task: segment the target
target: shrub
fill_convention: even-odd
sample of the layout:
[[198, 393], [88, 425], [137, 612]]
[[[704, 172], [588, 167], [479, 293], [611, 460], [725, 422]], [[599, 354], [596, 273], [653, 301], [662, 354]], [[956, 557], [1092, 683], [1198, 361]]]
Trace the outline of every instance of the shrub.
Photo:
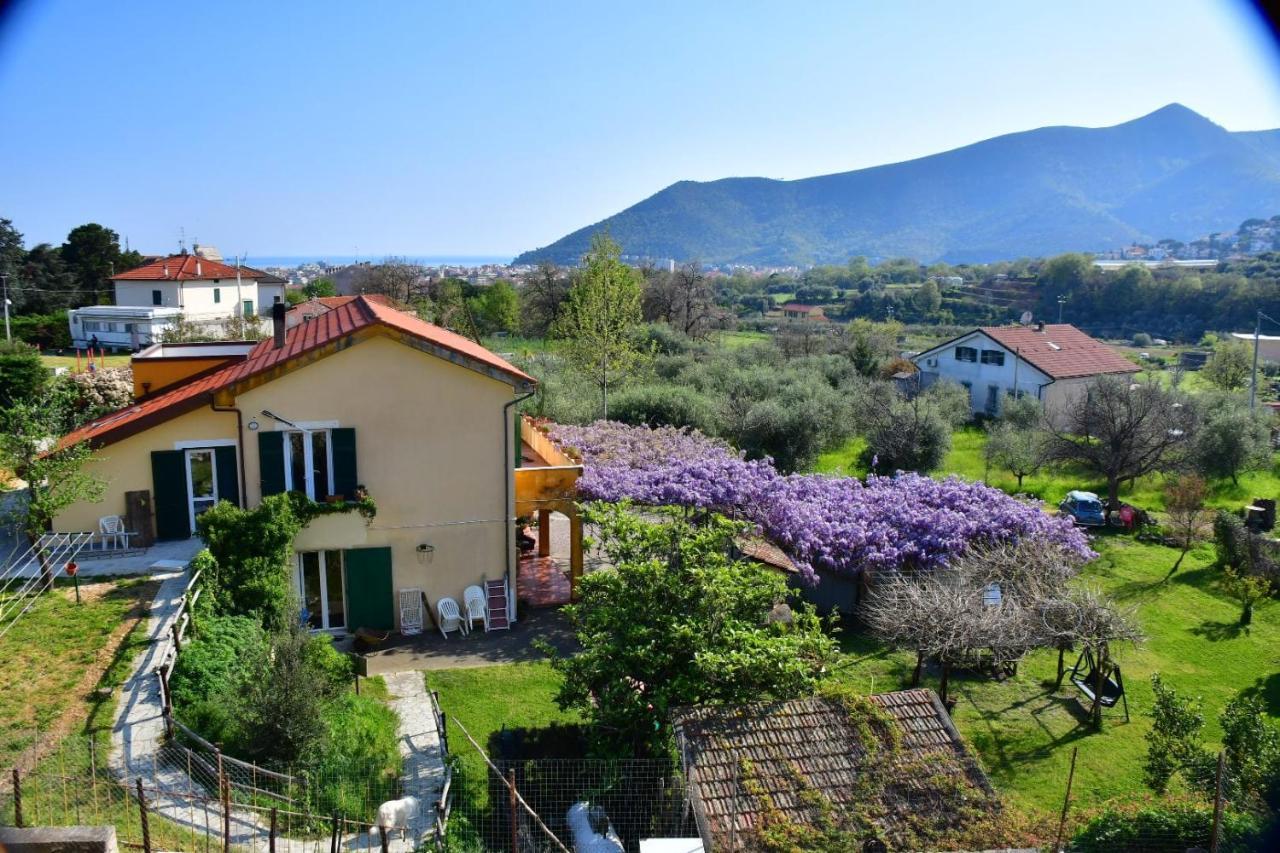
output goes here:
[[11, 329], [14, 338], [44, 349], [69, 349], [72, 343], [66, 309], [46, 314], [34, 314], [11, 317]]
[[677, 385], [641, 385], [628, 388], [614, 395], [610, 403], [610, 418], [631, 425], [691, 427], [713, 435], [716, 431], [714, 406], [709, 399], [690, 388]]
[[213, 596], [219, 612], [241, 615], [255, 615], [267, 627], [278, 627], [287, 621], [293, 541], [301, 526], [289, 495], [267, 496], [256, 509], [245, 510], [223, 500], [197, 519], [197, 531], [206, 544], [213, 560], [205, 566], [206, 594]]
[[1247, 551], [1247, 532], [1239, 516], [1219, 509], [1213, 524], [1213, 533], [1217, 558], [1216, 565], [1223, 569], [1229, 568], [1238, 569], [1246, 564], [1248, 558]]
[[258, 670], [266, 656], [266, 644], [263, 632], [255, 620], [244, 615], [200, 618], [194, 636], [179, 655], [170, 683], [175, 713], [187, 725], [209, 740], [233, 745], [239, 741], [237, 702], [246, 673]]
[[677, 355], [687, 353], [696, 347], [694, 343], [690, 338], [679, 331], [664, 323], [655, 323], [649, 325], [642, 330], [642, 349], [651, 349], [655, 352], [667, 355]]
[[[275, 765], [290, 766], [316, 752], [326, 730], [325, 708], [337, 695], [332, 673], [318, 663], [322, 657], [310, 648], [316, 638], [294, 620], [272, 637], [270, 659], [264, 659], [256, 669], [248, 673], [242, 698], [243, 748], [251, 759]], [[329, 642], [328, 637], [320, 637], [321, 642]]]
[[1151, 347], [1153, 340], [1151, 335], [1145, 332], [1138, 332], [1133, 335], [1132, 340], [1132, 345], [1136, 347]]
[[885, 414], [873, 421], [867, 434], [867, 447], [864, 453], [869, 468], [875, 473], [893, 473], [897, 471], [913, 471], [926, 474], [940, 466], [951, 448], [951, 428], [945, 417], [927, 400], [922, 397], [913, 400], [894, 400]]
[[9, 343], [0, 341], [0, 408], [7, 408], [16, 403], [33, 401], [40, 396], [50, 378], [50, 371], [43, 365], [38, 351], [33, 347], [20, 341]]
[[[1141, 807], [1110, 807], [1088, 822], [1072, 839], [1072, 849], [1086, 853], [1112, 853], [1125, 850], [1140, 850], [1152, 853], [1180, 853], [1196, 845], [1206, 846], [1211, 836], [1214, 810], [1211, 804], [1196, 802], [1173, 802]], [[1222, 815], [1222, 841], [1219, 851], [1243, 851], [1251, 849], [1251, 841], [1260, 829], [1258, 820], [1250, 815], [1228, 810]]]
[[316, 634], [311, 636], [303, 648], [303, 665], [313, 671], [318, 679], [325, 685], [324, 692], [337, 695], [351, 685], [354, 674], [354, 667], [352, 659], [337, 650], [329, 636], [322, 634]]

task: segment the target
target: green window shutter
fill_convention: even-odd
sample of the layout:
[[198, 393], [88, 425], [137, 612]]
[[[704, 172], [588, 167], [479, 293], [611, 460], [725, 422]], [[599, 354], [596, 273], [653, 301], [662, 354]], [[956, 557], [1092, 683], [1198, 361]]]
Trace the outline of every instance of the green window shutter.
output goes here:
[[162, 540], [188, 539], [192, 532], [190, 528], [185, 455], [183, 451], [153, 451], [152, 456], [154, 506], [157, 539]]
[[237, 449], [233, 446], [219, 446], [214, 448], [215, 464], [219, 498], [240, 506], [240, 498], [238, 480]]
[[344, 553], [348, 618], [347, 623], [350, 632], [362, 628], [381, 630], [393, 630], [395, 626], [391, 549], [386, 547], [348, 549]]
[[351, 428], [333, 428], [331, 432], [331, 446], [332, 450], [334, 493], [343, 495], [345, 500], [353, 500], [358, 482], [355, 429]]
[[262, 497], [285, 492], [284, 433], [276, 431], [259, 431], [258, 442], [261, 492]]

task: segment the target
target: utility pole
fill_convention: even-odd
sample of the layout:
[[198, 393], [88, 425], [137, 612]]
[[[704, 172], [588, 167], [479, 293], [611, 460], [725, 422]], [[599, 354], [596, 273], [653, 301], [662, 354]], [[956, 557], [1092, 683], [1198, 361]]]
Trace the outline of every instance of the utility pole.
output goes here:
[[0, 280], [3, 284], [3, 304], [6, 342], [11, 344], [10, 319], [10, 312], [9, 310], [10, 302], [7, 289], [8, 274], [0, 274]]
[[1257, 381], [1259, 354], [1260, 328], [1262, 316], [1262, 312], [1258, 309], [1255, 321], [1254, 343], [1250, 389], [1250, 407], [1251, 411], [1256, 409], [1257, 391]]

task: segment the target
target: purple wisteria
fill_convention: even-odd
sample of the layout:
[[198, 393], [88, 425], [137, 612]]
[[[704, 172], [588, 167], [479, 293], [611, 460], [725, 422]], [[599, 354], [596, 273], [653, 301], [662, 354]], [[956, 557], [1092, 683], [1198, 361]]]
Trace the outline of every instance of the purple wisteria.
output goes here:
[[906, 473], [890, 477], [870, 476], [865, 483], [854, 478], [819, 475], [780, 475], [769, 461], [748, 461], [726, 444], [693, 431], [665, 428], [652, 429], [601, 421], [588, 426], [552, 425], [551, 437], [581, 453], [585, 469], [578, 486], [585, 498], [609, 501], [629, 499], [642, 504], [687, 506], [733, 514], [758, 525], [764, 535], [785, 549], [811, 582], [817, 569], [846, 573], [913, 567], [926, 569], [940, 566], [975, 542], [1015, 541], [1029, 536], [1049, 538], [1083, 561], [1094, 557], [1083, 534], [1066, 519], [1045, 514], [1039, 503], [1014, 498], [983, 484], [952, 477], [942, 480]]

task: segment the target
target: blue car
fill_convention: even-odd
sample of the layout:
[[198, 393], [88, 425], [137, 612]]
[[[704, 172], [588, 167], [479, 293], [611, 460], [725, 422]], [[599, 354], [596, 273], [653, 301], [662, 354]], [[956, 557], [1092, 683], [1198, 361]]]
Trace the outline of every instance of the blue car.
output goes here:
[[1076, 524], [1083, 526], [1104, 526], [1106, 522], [1104, 508], [1102, 503], [1096, 494], [1089, 492], [1072, 490], [1058, 506], [1062, 513], [1071, 517]]

